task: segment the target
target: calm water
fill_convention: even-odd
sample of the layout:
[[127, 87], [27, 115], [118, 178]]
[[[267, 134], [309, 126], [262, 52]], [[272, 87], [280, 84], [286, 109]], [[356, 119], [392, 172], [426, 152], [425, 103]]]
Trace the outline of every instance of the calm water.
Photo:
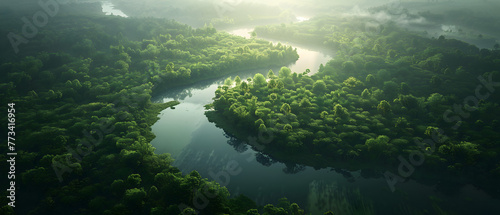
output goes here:
[[115, 8], [114, 4], [111, 4], [113, 3], [106, 1], [102, 1], [104, 2], [101, 2], [102, 11], [107, 15], [112, 15], [124, 17], [128, 17], [127, 15], [120, 10]]
[[[490, 198], [485, 194], [471, 186], [466, 186], [454, 196], [448, 196], [435, 191], [435, 187], [420, 184], [411, 180], [405, 183], [397, 183], [395, 193], [390, 191], [384, 178], [372, 178], [368, 179], [361, 177], [360, 171], [351, 172], [345, 176], [331, 169], [316, 170], [311, 167], [295, 167], [302, 170], [294, 174], [289, 173], [293, 166], [288, 167], [281, 163], [276, 163], [266, 166], [256, 161], [257, 152], [233, 139], [225, 135], [224, 131], [208, 121], [204, 114], [204, 105], [212, 102], [215, 90], [228, 76], [213, 80], [192, 85], [169, 90], [154, 98], [154, 102], [162, 102], [177, 100], [182, 103], [174, 109], [167, 109], [161, 112], [160, 119], [152, 128], [157, 137], [151, 142], [156, 149], [156, 153], [170, 153], [175, 160], [173, 164], [185, 173], [195, 170], [208, 179], [217, 181], [228, 188], [232, 196], [243, 194], [253, 199], [259, 204], [275, 203], [280, 198], [285, 196], [312, 214], [319, 214], [323, 211], [334, 208], [347, 214], [352, 214], [358, 212], [362, 214], [371, 214], [365, 211], [371, 211], [375, 214], [406, 214], [417, 209], [421, 211], [425, 209], [433, 213], [433, 204], [440, 203], [441, 208], [473, 214], [491, 214], [491, 209], [500, 210], [499, 202]], [[308, 68], [315, 73], [321, 63], [325, 64], [331, 57], [316, 51], [295, 46], [300, 56], [296, 63], [288, 66], [295, 72], [302, 72]], [[280, 68], [267, 68], [233, 74], [232, 78], [238, 75], [244, 80], [258, 72], [266, 74], [269, 69], [277, 72]], [[237, 35], [244, 34], [250, 29], [241, 29], [230, 32]], [[234, 175], [229, 174], [229, 170], [236, 165], [240, 168]]]
[[[215, 90], [230, 75], [216, 79], [202, 82], [193, 85], [170, 89], [152, 99], [155, 103], [176, 100], [182, 102], [174, 108], [161, 111], [160, 120], [151, 127], [156, 136], [152, 143], [158, 153], [170, 153], [175, 160], [173, 164], [186, 174], [196, 169], [203, 177], [216, 181], [227, 187], [232, 196], [243, 194], [251, 198], [259, 204], [276, 203], [279, 198], [286, 196], [291, 202], [296, 202], [310, 214], [321, 214], [326, 210], [331, 210], [339, 214], [411, 214], [416, 210], [421, 211], [426, 210], [434, 214], [433, 204], [438, 203], [443, 210], [451, 209], [459, 214], [498, 214], [500, 203], [472, 186], [464, 186], [452, 196], [446, 195], [436, 191], [434, 186], [422, 185], [412, 180], [396, 185], [396, 192], [391, 193], [384, 178], [371, 178], [361, 177], [361, 171], [352, 172], [330, 169], [316, 170], [312, 167], [296, 166], [290, 164], [257, 162], [256, 157], [264, 157], [246, 145], [226, 135], [223, 130], [208, 121], [204, 114], [204, 105], [212, 102]], [[331, 57], [320, 52], [292, 44], [296, 48], [300, 57], [294, 64], [288, 65], [292, 71], [300, 73], [309, 68], [314, 75], [320, 64], [325, 64]], [[271, 69], [277, 73], [280, 67], [240, 72], [230, 76], [238, 75], [244, 80], [259, 72], [265, 75]], [[108, 2], [103, 2], [103, 13], [128, 17]], [[252, 28], [244, 28], [228, 31], [232, 34], [247, 37]]]

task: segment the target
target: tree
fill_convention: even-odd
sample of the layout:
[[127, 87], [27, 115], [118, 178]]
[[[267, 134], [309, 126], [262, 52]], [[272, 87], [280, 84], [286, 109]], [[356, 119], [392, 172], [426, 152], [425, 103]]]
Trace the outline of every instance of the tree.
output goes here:
[[402, 94], [406, 95], [410, 93], [410, 88], [408, 84], [404, 82], [402, 82], [400, 86], [400, 90], [401, 94]]
[[412, 95], [402, 95], [400, 94], [398, 99], [401, 104], [405, 107], [409, 109], [413, 109], [418, 107], [419, 103], [417, 99], [417, 98]]
[[271, 102], [275, 102], [276, 101], [278, 97], [276, 93], [271, 93], [268, 97]]
[[431, 126], [429, 126], [425, 129], [427, 130], [423, 133], [426, 135], [430, 137], [431, 137], [436, 134], [437, 131], [438, 133], [439, 128]]
[[268, 72], [267, 77], [268, 79], [272, 79], [276, 77], [272, 69], [271, 68]]
[[441, 86], [443, 82], [443, 81], [439, 76], [435, 75], [434, 74], [431, 78], [430, 82], [432, 86], [437, 87]]
[[464, 141], [463, 141], [458, 144], [453, 144], [451, 148], [454, 156], [455, 157], [460, 161], [464, 161], [469, 164], [473, 164], [476, 160], [475, 157], [480, 154], [480, 151], [476, 148], [478, 148], [478, 145], [470, 142]]
[[386, 100], [382, 100], [377, 107], [377, 109], [382, 115], [386, 115], [390, 113], [391, 111], [391, 106]]
[[261, 119], [259, 119], [255, 121], [255, 123], [256, 127], [260, 127], [260, 125], [264, 124], [264, 121]]
[[390, 144], [389, 143], [390, 138], [384, 135], [380, 135], [376, 138], [371, 138], [367, 140], [366, 140], [365, 144], [367, 147], [368, 152], [372, 154], [369, 155], [373, 158], [377, 158], [382, 155], [390, 155], [396, 151], [395, 147]]
[[445, 101], [445, 100], [444, 96], [438, 93], [432, 93], [427, 99], [427, 103], [431, 109], [436, 110], [437, 110], [439, 106], [443, 104]]
[[186, 208], [182, 211], [180, 215], [194, 215], [198, 214], [195, 209], [189, 207], [187, 208]]
[[165, 70], [168, 72], [170, 72], [174, 70], [174, 66], [175, 66], [173, 62], [170, 62], [166, 65]]
[[347, 116], [348, 116], [348, 114], [346, 110], [342, 105], [338, 104], [337, 103], [334, 107], [333, 112], [334, 110], [334, 115], [335, 117], [344, 118]]
[[240, 86], [240, 88], [241, 90], [246, 92], [248, 90], [248, 86], [247, 82], [242, 82]]
[[142, 180], [141, 181], [141, 176], [138, 174], [132, 174], [127, 177], [127, 187], [131, 188], [138, 187], [140, 184]]
[[299, 104], [300, 107], [303, 108], [307, 108], [312, 106], [312, 104], [309, 100], [308, 98], [303, 98]]
[[189, 69], [183, 68], [185, 67], [180, 67], [178, 71], [179, 74], [181, 78], [185, 79], [189, 79], [191, 76], [191, 70]]
[[290, 206], [291, 215], [302, 215], [304, 214], [304, 210], [302, 208], [301, 210], [297, 203], [292, 203]]
[[317, 94], [321, 94], [325, 92], [326, 92], [327, 87], [326, 86], [325, 82], [323, 80], [320, 80], [316, 81], [313, 85], [313, 92]]
[[247, 211], [246, 214], [247, 215], [261, 215], [259, 214], [257, 209], [251, 209]]
[[144, 200], [146, 198], [147, 194], [142, 187], [141, 189], [138, 188], [132, 188], [134, 189], [130, 189], [126, 190], [124, 198], [124, 200], [127, 206], [136, 207], [141, 207], [144, 203], [143, 199]]
[[279, 72], [279, 77], [283, 79], [289, 77], [290, 77], [292, 72], [291, 71], [288, 67], [281, 67], [280, 71]]
[[365, 85], [359, 80], [353, 77], [350, 77], [346, 79], [343, 83], [344, 86], [352, 88], [357, 88]]
[[232, 77], [227, 77], [229, 78], [225, 79], [224, 84], [226, 86], [231, 86], [233, 81], [231, 78]]
[[368, 74], [365, 80], [365, 82], [367, 85], [374, 86], [376, 83], [376, 79], [375, 79], [374, 75], [370, 74]]
[[276, 87], [280, 90], [282, 90], [284, 87], [284, 83], [280, 80], [277, 81], [277, 86]]
[[236, 116], [240, 119], [246, 119], [246, 118], [249, 114], [249, 112], [247, 111], [245, 106], [241, 106], [239, 107], [234, 109], [233, 111]]
[[271, 79], [268, 83], [268, 88], [272, 89], [275, 88], [276, 88], [277, 84], [275, 79]]
[[120, 180], [114, 180], [112, 184], [111, 185], [111, 189], [112, 193], [117, 194], [115, 195], [120, 196], [125, 191], [127, 186], [123, 180], [119, 179]]
[[257, 33], [254, 31], [252, 31], [251, 34], [251, 38], [256, 38], [257, 37]]
[[391, 101], [397, 96], [399, 88], [399, 85], [397, 84], [393, 81], [388, 81], [384, 82], [383, 90], [385, 94], [387, 99], [391, 100]]
[[259, 108], [255, 110], [255, 115], [260, 118], [264, 118], [268, 116], [267, 115], [272, 111], [268, 108], [262, 107], [259, 107]]
[[266, 86], [267, 82], [265, 77], [262, 74], [258, 73], [256, 74], [255, 74], [253, 78], [254, 82], [254, 85], [258, 87], [261, 87]]
[[154, 186], [151, 186], [148, 193], [149, 197], [154, 198], [152, 199], [156, 199], [159, 198], [160, 194], [157, 187], [153, 185]]
[[362, 97], [364, 98], [368, 98], [372, 95], [371, 94], [369, 90], [365, 88], [361, 94]]
[[269, 204], [267, 205], [265, 205], [263, 210], [264, 212], [264, 214], [262, 215], [287, 215], [287, 213], [284, 208], [278, 207], [273, 206], [275, 205]]
[[381, 82], [390, 80], [392, 77], [392, 73], [385, 69], [380, 69], [377, 73], [377, 80]]
[[239, 85], [241, 82], [242, 81], [240, 77], [238, 76], [236, 76], [234, 80], [234, 83], [235, 81], [236, 85]]
[[320, 118], [324, 119], [328, 117], [329, 113], [326, 111], [322, 111], [320, 114]]
[[280, 110], [283, 114], [287, 115], [287, 114], [291, 113], [291, 108], [289, 104], [285, 103], [281, 106]]
[[350, 73], [354, 72], [356, 70], [356, 66], [354, 62], [352, 61], [346, 61], [342, 63], [342, 68], [345, 72]]
[[395, 50], [391, 49], [390, 48], [387, 52], [387, 56], [390, 58], [392, 58], [396, 57], [397, 53]]
[[288, 131], [286, 132], [291, 132], [293, 129], [291, 125], [290, 124], [286, 124], [283, 126], [283, 130]]

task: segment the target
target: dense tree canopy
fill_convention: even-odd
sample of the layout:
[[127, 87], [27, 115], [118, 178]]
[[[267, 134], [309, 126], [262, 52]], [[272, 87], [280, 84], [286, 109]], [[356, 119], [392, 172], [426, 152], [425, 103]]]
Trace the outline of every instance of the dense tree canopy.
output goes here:
[[[294, 61], [299, 57], [291, 47], [273, 45], [267, 41], [254, 39], [250, 40], [217, 31], [212, 27], [194, 29], [170, 20], [147, 18], [123, 18], [100, 15], [91, 16], [67, 15], [62, 13], [50, 19], [50, 24], [41, 29], [38, 36], [31, 38], [29, 43], [18, 45], [19, 53], [13, 56], [10, 44], [1, 44], [0, 61], [0, 97], [3, 104], [15, 103], [18, 124], [15, 128], [17, 148], [16, 167], [18, 194], [17, 208], [28, 214], [179, 214], [183, 211], [197, 211], [203, 214], [246, 214], [247, 209], [259, 209], [252, 201], [244, 197], [230, 198], [227, 189], [214, 182], [204, 179], [195, 171], [183, 176], [178, 169], [170, 165], [172, 161], [169, 154], [155, 154], [150, 142], [154, 137], [151, 128], [161, 110], [176, 105], [177, 101], [160, 104], [150, 103], [153, 91], [221, 76], [231, 72], [272, 65], [277, 67]], [[210, 204], [205, 207], [197, 207], [193, 200], [209, 196]], [[252, 109], [237, 106], [233, 112], [244, 118]], [[1, 31], [10, 30], [19, 35], [9, 22], [2, 22]], [[5, 202], [0, 210], [2, 215], [12, 212]], [[266, 84], [264, 76], [255, 78], [256, 84]], [[2, 20], [9, 20], [8, 14], [2, 14]], [[238, 77], [234, 82], [242, 87], [241, 81]], [[3, 152], [0, 158], [8, 160]], [[6, 114], [1, 119], [6, 122]]]
[[[312, 76], [293, 73], [287, 68], [281, 68], [278, 77], [267, 75], [273, 83], [284, 82], [284, 88], [277, 88], [275, 83], [266, 87], [253, 83], [245, 84], [245, 97], [240, 85], [225, 89], [220, 98], [214, 101], [215, 111], [206, 113], [208, 117], [217, 123], [224, 121], [224, 125], [235, 125], [231, 129], [224, 127], [226, 131], [242, 137], [253, 133], [257, 136], [264, 131], [274, 135], [272, 141], [263, 147], [265, 152], [279, 161], [292, 162], [318, 167], [341, 167], [352, 170], [368, 168], [384, 171], [392, 168], [396, 173], [399, 162], [398, 156], [406, 156], [417, 151], [427, 155], [422, 169], [428, 173], [439, 174], [462, 182], [466, 181], [498, 195], [496, 182], [500, 177], [498, 155], [500, 149], [496, 143], [499, 137], [498, 108], [499, 95], [490, 93], [493, 88], [485, 89], [500, 79], [500, 51], [480, 50], [476, 47], [456, 40], [440, 39], [428, 39], [400, 29], [391, 23], [379, 26], [384, 30], [380, 32], [367, 31], [360, 27], [368, 18], [319, 17], [306, 22], [288, 25], [271, 25], [256, 28], [257, 34], [309, 44], [320, 43], [337, 51], [336, 57], [320, 67], [319, 72]], [[233, 117], [234, 113], [226, 110], [228, 106], [252, 108], [244, 118]], [[419, 179], [430, 180], [422, 173]], [[478, 90], [485, 94], [473, 94]]]

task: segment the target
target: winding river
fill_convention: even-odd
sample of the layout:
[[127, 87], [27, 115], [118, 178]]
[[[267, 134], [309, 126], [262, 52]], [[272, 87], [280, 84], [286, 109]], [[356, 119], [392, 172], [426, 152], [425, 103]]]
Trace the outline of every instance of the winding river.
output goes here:
[[[471, 186], [464, 187], [459, 191], [460, 195], [449, 196], [435, 191], [435, 187], [421, 184], [411, 180], [404, 183], [398, 183], [396, 192], [391, 192], [384, 177], [372, 177], [360, 171], [350, 172], [337, 169], [322, 169], [316, 170], [312, 167], [297, 166], [280, 163], [259, 162], [263, 156], [238, 140], [227, 136], [224, 131], [208, 121], [204, 114], [204, 105], [212, 102], [217, 86], [221, 85], [228, 76], [217, 79], [169, 90], [152, 99], [155, 103], [176, 100], [182, 102], [174, 109], [167, 109], [161, 112], [160, 119], [152, 128], [157, 137], [151, 142], [157, 153], [170, 153], [175, 160], [173, 164], [186, 174], [194, 170], [210, 180], [215, 180], [227, 187], [232, 197], [242, 193], [260, 204], [277, 203], [278, 198], [287, 197], [291, 202], [296, 202], [309, 213], [322, 215], [325, 210], [335, 209], [346, 214], [400, 214], [411, 211], [422, 210], [434, 211], [433, 204], [439, 203], [443, 209], [460, 209], [460, 211], [473, 214], [478, 212], [476, 206], [472, 211], [470, 205], [484, 205], [484, 208], [490, 208], [498, 202]], [[332, 57], [320, 52], [292, 44], [296, 48], [300, 57], [298, 61], [288, 66], [293, 72], [302, 72], [309, 68], [312, 74], [316, 72], [320, 64], [324, 64]], [[231, 77], [240, 76], [243, 80], [257, 73], [266, 74], [269, 69], [277, 72], [280, 68], [265, 68], [232, 74]], [[235, 35], [248, 37], [248, 33], [251, 29], [244, 28], [228, 31]]]
[[[491, 208], [500, 212], [500, 205], [498, 200], [493, 199], [483, 192], [471, 186], [465, 186], [451, 195], [446, 195], [441, 192], [437, 192], [434, 186], [420, 184], [412, 180], [397, 184], [395, 193], [390, 191], [386, 181], [383, 177], [372, 177], [365, 172], [358, 171], [352, 172], [336, 169], [315, 169], [311, 167], [288, 165], [277, 162], [266, 162], [262, 155], [240, 141], [226, 135], [224, 131], [208, 121], [204, 114], [204, 105], [211, 103], [216, 89], [228, 77], [240, 76], [244, 80], [258, 73], [266, 74], [269, 69], [277, 72], [280, 68], [266, 68], [236, 73], [216, 79], [167, 90], [152, 98], [153, 102], [162, 102], [177, 100], [181, 102], [175, 109], [166, 109], [161, 112], [160, 119], [151, 127], [156, 137], [151, 143], [156, 149], [155, 153], [170, 153], [175, 160], [173, 164], [186, 174], [196, 169], [204, 178], [218, 181], [221, 185], [226, 186], [232, 196], [243, 194], [254, 200], [257, 204], [277, 203], [278, 198], [286, 197], [292, 202], [296, 202], [309, 213], [316, 215], [328, 210], [334, 211], [338, 214], [409, 214], [416, 210], [434, 212], [433, 206], [437, 203], [445, 210], [450, 209], [465, 214], [491, 214]], [[298, 61], [288, 66], [292, 71], [300, 73], [309, 68], [312, 73], [316, 72], [320, 64], [325, 64], [332, 56], [291, 43], [297, 50], [300, 57]], [[250, 27], [227, 31], [232, 34], [249, 38]], [[112, 5], [106, 5], [116, 12]]]
[[[204, 114], [204, 105], [211, 103], [216, 89], [228, 76], [214, 80], [206, 81], [193, 85], [170, 90], [154, 98], [153, 102], [163, 102], [173, 100], [177, 100], [181, 102], [175, 109], [167, 109], [161, 112], [160, 119], [152, 128], [157, 137], [151, 143], [156, 149], [156, 153], [170, 153], [175, 160], [174, 165], [186, 173], [196, 169], [202, 176], [213, 180], [217, 180], [228, 188], [232, 196], [240, 194], [245, 194], [260, 204], [274, 202], [280, 198], [286, 196], [292, 201], [299, 202], [303, 205], [307, 202], [307, 196], [312, 186], [319, 182], [321, 177], [339, 180], [343, 180], [342, 175], [331, 173], [327, 170], [316, 171], [311, 168], [305, 168], [302, 172], [295, 174], [287, 174], [282, 170], [287, 167], [283, 164], [277, 163], [269, 166], [265, 166], [255, 160], [256, 152], [243, 144], [236, 145], [238, 141], [227, 136], [224, 131], [208, 121]], [[324, 64], [332, 57], [315, 51], [295, 46], [300, 57], [298, 61], [291, 65], [285, 65], [295, 72], [302, 72], [309, 68], [312, 72], [317, 70], [320, 64]], [[248, 71], [232, 74], [231, 77], [239, 76], [244, 80], [249, 77], [253, 77], [257, 73], [267, 74], [270, 68], [276, 72], [280, 69], [275, 67]], [[230, 174], [225, 170], [232, 165], [238, 165], [240, 171], [236, 174]], [[240, 29], [230, 33], [244, 35], [251, 29]], [[231, 177], [224, 177], [227, 173]]]
[[[243, 80], [257, 73], [266, 74], [269, 69], [277, 72], [280, 68], [267, 68], [243, 72], [191, 85], [168, 90], [152, 99], [155, 103], [177, 100], [182, 103], [175, 108], [163, 110], [160, 115], [160, 119], [152, 128], [157, 137], [151, 143], [156, 149], [156, 153], [170, 153], [175, 160], [173, 164], [186, 174], [194, 170], [210, 180], [215, 180], [227, 187], [232, 197], [242, 193], [260, 204], [276, 203], [279, 198], [286, 197], [291, 201], [297, 203], [308, 212], [312, 214], [323, 214], [324, 210], [334, 210], [343, 214], [407, 214], [413, 211], [435, 211], [434, 207], [437, 203], [443, 209], [449, 209], [466, 214], [489, 214], [491, 209], [500, 210], [499, 201], [491, 198], [483, 192], [471, 186], [466, 186], [452, 195], [446, 195], [441, 192], [437, 192], [434, 186], [424, 185], [412, 180], [396, 184], [396, 192], [391, 192], [384, 177], [372, 177], [360, 171], [350, 172], [337, 169], [321, 169], [317, 170], [312, 167], [286, 165], [282, 163], [258, 162], [263, 156], [240, 141], [226, 135], [224, 131], [208, 121], [204, 114], [204, 105], [211, 103], [216, 89], [228, 77], [240, 76]], [[292, 44], [297, 50], [300, 57], [298, 61], [288, 66], [293, 72], [302, 72], [309, 68], [312, 74], [318, 70], [320, 64], [324, 64], [332, 57], [320, 52]], [[244, 28], [230, 31], [232, 34], [246, 37], [251, 29]]]

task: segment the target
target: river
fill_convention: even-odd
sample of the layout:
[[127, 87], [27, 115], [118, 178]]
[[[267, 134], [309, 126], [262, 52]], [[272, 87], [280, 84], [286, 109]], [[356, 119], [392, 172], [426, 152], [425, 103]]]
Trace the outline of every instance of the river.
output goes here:
[[[232, 197], [242, 193], [260, 204], [276, 203], [279, 198], [286, 197], [291, 201], [297, 203], [309, 213], [316, 214], [332, 209], [343, 214], [403, 214], [418, 210], [434, 211], [433, 206], [438, 203], [444, 209], [452, 209], [467, 213], [477, 213], [479, 208], [485, 208], [483, 215], [487, 213], [486, 208], [498, 207], [494, 205], [499, 202], [471, 186], [467, 186], [458, 191], [459, 195], [450, 196], [436, 191], [434, 186], [423, 185], [411, 180], [396, 185], [396, 192], [391, 192], [385, 179], [381, 177], [368, 177], [360, 171], [351, 172], [335, 169], [322, 169], [316, 170], [312, 167], [286, 165], [282, 163], [272, 163], [258, 162], [255, 156], [264, 157], [238, 140], [227, 136], [224, 131], [208, 121], [204, 114], [204, 105], [211, 103], [216, 89], [228, 77], [240, 76], [244, 80], [259, 72], [265, 75], [269, 69], [273, 69], [276, 73], [279, 68], [264, 68], [230, 75], [213, 80], [168, 90], [162, 94], [153, 98], [153, 102], [163, 102], [177, 100], [182, 103], [174, 109], [167, 109], [161, 112], [160, 119], [152, 128], [157, 137], [151, 143], [156, 149], [156, 153], [170, 153], [175, 160], [173, 164], [186, 174], [194, 170], [210, 180], [215, 180], [227, 187]], [[294, 45], [300, 57], [298, 61], [288, 66], [293, 72], [302, 72], [309, 68], [312, 74], [318, 70], [320, 64], [325, 64], [331, 57], [321, 52]], [[251, 29], [245, 28], [228, 31], [233, 34], [246, 37]], [[236, 165], [236, 174], [230, 174]], [[470, 205], [478, 206], [471, 209]]]
[[[182, 103], [174, 109], [167, 109], [161, 112], [160, 119], [152, 128], [157, 137], [151, 143], [156, 149], [156, 153], [170, 153], [175, 160], [173, 164], [186, 174], [194, 170], [210, 180], [215, 180], [227, 187], [232, 197], [242, 193], [260, 204], [276, 203], [279, 198], [286, 197], [291, 201], [297, 203], [309, 213], [320, 214], [326, 210], [334, 210], [343, 214], [407, 214], [413, 211], [434, 211], [434, 206], [438, 204], [445, 210], [450, 209], [466, 214], [489, 214], [488, 209], [495, 208], [500, 211], [498, 201], [472, 186], [465, 186], [454, 195], [446, 195], [441, 192], [437, 192], [435, 186], [424, 185], [412, 180], [396, 184], [396, 192], [391, 192], [384, 177], [368, 177], [360, 171], [351, 172], [335, 169], [322, 169], [316, 170], [312, 167], [297, 166], [274, 163], [257, 162], [256, 156], [263, 156], [240, 141], [226, 135], [223, 130], [210, 123], [204, 115], [204, 105], [211, 103], [216, 89], [228, 77], [240, 76], [244, 80], [259, 72], [265, 75], [269, 69], [277, 72], [279, 68], [265, 68], [238, 73], [188, 86], [168, 90], [162, 94], [153, 98], [153, 102], [163, 102], [177, 100]], [[318, 70], [320, 64], [325, 64], [331, 57], [320, 52], [294, 45], [300, 57], [298, 61], [288, 66], [294, 72], [302, 72], [309, 68], [312, 74]], [[235, 35], [246, 36], [251, 29], [244, 28], [228, 31]], [[236, 166], [238, 171], [231, 171]]]
[[[453, 195], [448, 195], [436, 191], [435, 186], [424, 185], [411, 180], [396, 185], [396, 192], [391, 192], [385, 179], [380, 177], [370, 177], [370, 173], [358, 171], [352, 172], [336, 169], [317, 169], [309, 167], [266, 162], [265, 156], [252, 149], [238, 140], [227, 136], [224, 131], [208, 121], [204, 114], [204, 105], [211, 103], [216, 89], [228, 77], [240, 76], [242, 80], [260, 73], [266, 75], [268, 70], [273, 69], [276, 73], [280, 68], [262, 68], [233, 74], [212, 80], [203, 81], [195, 84], [167, 90], [152, 98], [153, 102], [162, 102], [177, 100], [181, 102], [175, 109], [165, 109], [159, 114], [160, 119], [151, 127], [156, 137], [151, 143], [156, 149], [155, 153], [170, 153], [175, 160], [173, 164], [186, 174], [196, 169], [204, 178], [217, 181], [228, 189], [232, 197], [243, 194], [254, 200], [257, 204], [277, 203], [279, 198], [286, 197], [292, 202], [296, 202], [308, 213], [315, 215], [330, 209], [338, 214], [411, 214], [415, 211], [434, 211], [434, 206], [439, 203], [440, 207], [446, 210], [450, 209], [465, 214], [491, 214], [489, 210], [493, 209], [500, 211], [499, 201], [491, 198], [483, 192], [471, 186], [464, 186]], [[320, 64], [325, 64], [332, 56], [293, 43], [300, 57], [298, 61], [288, 66], [292, 71], [300, 73], [309, 68], [312, 74], [318, 70]], [[249, 38], [250, 27], [227, 31], [232, 34]], [[115, 11], [112, 5], [108, 5]]]
[[102, 11], [107, 15], [111, 15], [125, 17], [125, 18], [128, 17], [125, 13], [120, 10], [115, 8], [114, 4], [108, 1], [102, 1], [101, 3]]
[[[216, 89], [229, 75], [215, 80], [205, 81], [194, 85], [172, 89], [154, 98], [153, 102], [164, 102], [172, 100], [177, 100], [181, 102], [175, 109], [167, 109], [161, 112], [160, 119], [152, 128], [157, 137], [151, 143], [156, 149], [156, 153], [170, 153], [176, 161], [172, 164], [186, 173], [196, 169], [202, 176], [214, 180], [218, 180], [214, 176], [218, 174], [223, 174], [228, 165], [236, 164], [241, 168], [241, 172], [231, 176], [226, 180], [219, 180], [220, 184], [225, 184], [232, 196], [240, 194], [245, 194], [260, 204], [275, 202], [280, 198], [285, 196], [295, 202], [300, 202], [305, 204], [307, 195], [315, 180], [319, 181], [321, 175], [330, 178], [335, 178], [339, 180], [344, 180], [342, 176], [336, 173], [331, 174], [329, 170], [318, 171], [308, 168], [298, 174], [288, 174], [283, 171], [287, 166], [279, 163], [273, 164], [268, 167], [263, 165], [255, 160], [256, 151], [244, 146], [234, 147], [227, 143], [235, 140], [226, 136], [223, 130], [208, 121], [204, 114], [204, 105], [211, 103]], [[320, 64], [325, 64], [332, 56], [300, 47], [295, 46], [300, 57], [298, 61], [288, 66], [294, 72], [303, 72], [309, 68], [313, 74], [319, 68]], [[232, 77], [239, 76], [244, 80], [249, 77], [253, 77], [257, 73], [267, 74], [269, 68], [278, 73], [279, 67], [267, 68], [242, 72], [230, 75]], [[248, 28], [229, 32], [236, 35], [247, 36]]]

